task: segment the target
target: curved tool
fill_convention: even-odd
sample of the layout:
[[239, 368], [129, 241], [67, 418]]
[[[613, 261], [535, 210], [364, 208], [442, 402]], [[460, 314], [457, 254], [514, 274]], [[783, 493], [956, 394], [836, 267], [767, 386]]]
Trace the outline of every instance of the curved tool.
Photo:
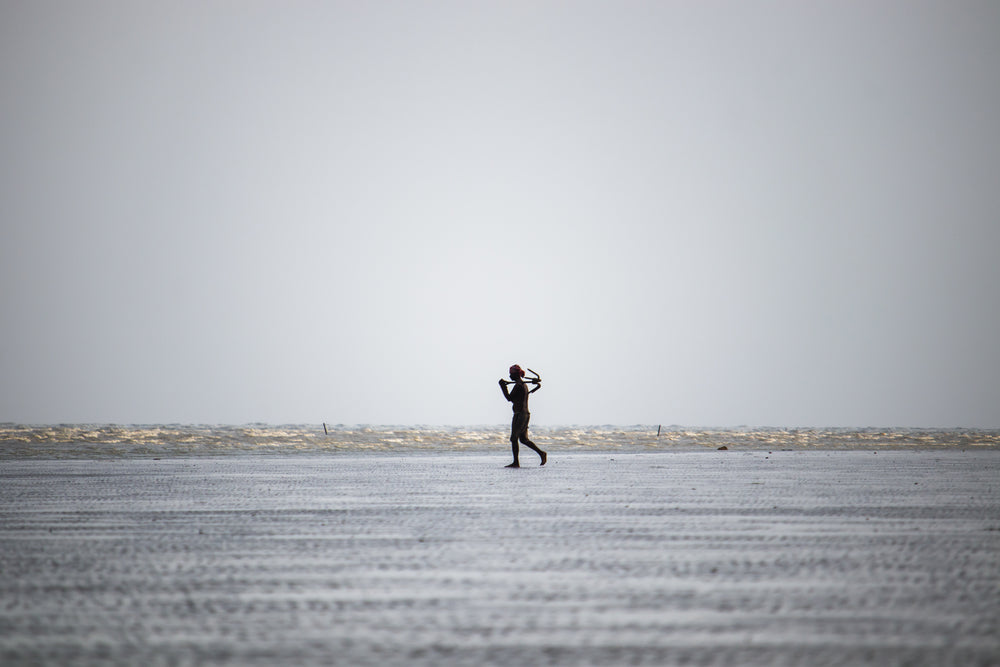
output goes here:
[[[527, 371], [531, 373], [535, 377], [528, 378], [524, 378], [522, 382], [539, 385], [541, 381], [541, 378], [539, 374], [528, 367]], [[504, 384], [515, 384], [515, 381], [503, 380]]]

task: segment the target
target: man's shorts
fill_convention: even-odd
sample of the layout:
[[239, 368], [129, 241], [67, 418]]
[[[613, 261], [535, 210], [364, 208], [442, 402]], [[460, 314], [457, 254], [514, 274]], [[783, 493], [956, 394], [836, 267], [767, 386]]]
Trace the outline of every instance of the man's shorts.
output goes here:
[[530, 419], [530, 413], [526, 412], [515, 412], [512, 419], [511, 434], [511, 439], [520, 438], [526, 438], [528, 426]]

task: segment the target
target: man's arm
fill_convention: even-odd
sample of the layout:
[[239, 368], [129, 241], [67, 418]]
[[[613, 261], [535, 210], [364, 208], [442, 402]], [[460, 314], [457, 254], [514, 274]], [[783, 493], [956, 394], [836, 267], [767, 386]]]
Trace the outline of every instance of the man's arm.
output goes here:
[[534, 381], [535, 386], [536, 385], [533, 389], [528, 392], [529, 394], [533, 393], [537, 391], [541, 388], [541, 379]]
[[502, 390], [505, 397], [508, 402], [512, 400], [508, 391], [507, 386], [507, 382], [501, 378], [499, 381], [499, 385]]

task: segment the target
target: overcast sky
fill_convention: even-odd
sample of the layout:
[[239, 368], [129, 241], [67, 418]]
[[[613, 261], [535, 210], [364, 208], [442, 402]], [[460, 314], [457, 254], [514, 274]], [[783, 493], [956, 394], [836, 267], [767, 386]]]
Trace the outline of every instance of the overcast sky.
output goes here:
[[1000, 426], [1000, 2], [972, 1], [691, 2], [498, 2], [0, 1], [0, 420], [16, 422], [490, 424], [510, 419], [497, 381], [515, 361], [543, 374], [543, 389], [532, 397], [533, 423], [821, 426]]

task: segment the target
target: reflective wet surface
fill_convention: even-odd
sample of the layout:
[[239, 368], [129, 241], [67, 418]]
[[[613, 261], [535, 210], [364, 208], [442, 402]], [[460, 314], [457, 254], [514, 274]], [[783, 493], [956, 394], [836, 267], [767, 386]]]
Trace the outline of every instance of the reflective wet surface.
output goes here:
[[124, 460], [5, 461], [0, 467], [0, 660], [4, 665], [67, 664], [333, 664], [356, 665], [414, 664], [985, 665], [1000, 663], [1000, 453], [992, 451], [790, 451], [642, 453], [553, 453], [543, 469], [525, 451], [520, 470], [504, 469], [505, 455], [392, 455]]

